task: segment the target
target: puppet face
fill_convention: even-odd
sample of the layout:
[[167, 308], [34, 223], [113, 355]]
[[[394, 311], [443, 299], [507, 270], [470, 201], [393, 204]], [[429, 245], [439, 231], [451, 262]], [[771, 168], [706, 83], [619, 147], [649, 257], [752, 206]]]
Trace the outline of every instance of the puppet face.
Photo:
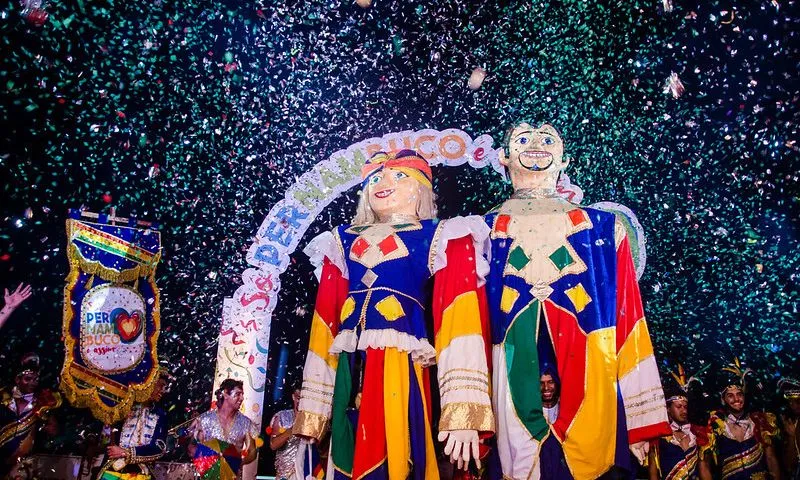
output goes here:
[[741, 388], [737, 386], [729, 386], [723, 393], [722, 399], [724, 404], [732, 413], [736, 414], [740, 413], [744, 410], [745, 402], [745, 395]]
[[398, 169], [387, 168], [375, 173], [369, 178], [366, 190], [370, 207], [378, 218], [384, 219], [394, 214], [417, 215], [417, 205], [419, 201], [421, 184], [416, 180]]
[[534, 127], [527, 123], [522, 123], [513, 128], [509, 138], [508, 153], [501, 156], [500, 162], [507, 168], [513, 181], [515, 177], [534, 175], [555, 175], [566, 167], [568, 163], [563, 154], [563, 141], [555, 128], [548, 124], [544, 124], [539, 127]]
[[553, 403], [558, 401], [558, 386], [553, 377], [549, 374], [545, 374], [540, 376], [540, 387], [542, 402]]
[[680, 425], [684, 424], [688, 422], [688, 400], [684, 398], [678, 398], [669, 403], [667, 409], [670, 420], [671, 420]]

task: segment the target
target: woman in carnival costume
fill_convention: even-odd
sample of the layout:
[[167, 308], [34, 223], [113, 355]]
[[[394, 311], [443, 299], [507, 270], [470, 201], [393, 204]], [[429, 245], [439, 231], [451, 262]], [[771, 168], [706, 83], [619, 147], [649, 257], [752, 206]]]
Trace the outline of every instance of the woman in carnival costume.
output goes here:
[[775, 414], [760, 412], [746, 412], [746, 378], [753, 373], [749, 368], [744, 368], [738, 358], [722, 369], [730, 379], [720, 394], [721, 398], [722, 408], [711, 413], [707, 427], [697, 437], [701, 460], [704, 464], [703, 469], [710, 468], [711, 463], [715, 464], [717, 475], [721, 480], [743, 480], [780, 479], [780, 468], [773, 440], [779, 435]]
[[[341, 226], [314, 239], [306, 249], [320, 281], [303, 378], [303, 384], [294, 433], [318, 442], [331, 429], [331, 450], [328, 467], [329, 479], [439, 479], [434, 447], [428, 366], [437, 364], [441, 411], [439, 440], [446, 442], [445, 453], [463, 469], [473, 457], [477, 460], [478, 434], [495, 430], [491, 407], [481, 291], [488, 265], [482, 255], [489, 231], [479, 216], [437, 221], [431, 170], [426, 160], [414, 150], [375, 153], [362, 169], [362, 192], [353, 224]], [[347, 418], [357, 396], [361, 399], [355, 423]], [[432, 330], [428, 328], [425, 316], [432, 312]], [[433, 295], [426, 287], [433, 280]]]

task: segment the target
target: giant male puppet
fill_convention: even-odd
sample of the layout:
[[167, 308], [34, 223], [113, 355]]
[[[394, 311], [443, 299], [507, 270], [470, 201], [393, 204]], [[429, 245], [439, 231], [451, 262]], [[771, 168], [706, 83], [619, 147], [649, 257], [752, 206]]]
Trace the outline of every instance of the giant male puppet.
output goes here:
[[[428, 367], [437, 363], [441, 411], [439, 440], [446, 442], [445, 452], [462, 466], [478, 453], [478, 433], [495, 430], [489, 394], [489, 381], [480, 292], [488, 266], [484, 256], [489, 230], [479, 216], [437, 221], [428, 161], [411, 149], [375, 154], [362, 169], [363, 186], [354, 224], [341, 226], [314, 239], [306, 250], [318, 268], [319, 286], [294, 433], [318, 441], [331, 429], [329, 468], [332, 478], [375, 479], [439, 479], [434, 449]], [[426, 324], [426, 310], [432, 313], [432, 332]], [[433, 279], [433, 294], [425, 287]]]
[[[549, 124], [519, 123], [507, 132], [499, 161], [506, 167], [515, 191], [511, 198], [484, 218], [491, 229], [491, 263], [487, 286], [491, 323], [494, 409], [497, 420], [497, 449], [505, 479], [554, 478], [596, 479], [612, 469], [630, 467], [629, 445], [641, 460], [647, 440], [670, 433], [661, 384], [644, 315], [625, 226], [610, 212], [579, 206], [561, 198], [555, 190], [560, 173], [568, 164], [560, 134]], [[543, 415], [539, 386], [540, 364], [555, 364], [561, 387], [560, 410], [552, 426]], [[540, 448], [548, 436], [554, 436], [561, 445], [568, 470], [539, 469], [549, 449]]]

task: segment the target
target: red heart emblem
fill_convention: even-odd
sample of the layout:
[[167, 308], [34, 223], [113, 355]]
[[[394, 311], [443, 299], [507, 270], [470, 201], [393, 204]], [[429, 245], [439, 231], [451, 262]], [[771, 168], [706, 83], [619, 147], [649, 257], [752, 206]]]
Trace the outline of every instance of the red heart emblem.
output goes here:
[[142, 321], [140, 312], [136, 311], [129, 315], [125, 310], [118, 312], [115, 319], [115, 325], [120, 338], [123, 343], [129, 343], [139, 336], [142, 330]]

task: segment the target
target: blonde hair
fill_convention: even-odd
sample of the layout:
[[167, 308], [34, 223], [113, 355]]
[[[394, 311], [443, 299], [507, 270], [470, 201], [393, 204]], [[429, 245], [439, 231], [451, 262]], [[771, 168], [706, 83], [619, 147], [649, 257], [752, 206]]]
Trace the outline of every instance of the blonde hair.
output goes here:
[[[421, 220], [435, 219], [437, 215], [436, 196], [432, 189], [418, 182], [419, 185], [416, 208], [416, 215]], [[368, 185], [365, 185], [359, 193], [359, 199], [355, 215], [352, 220], [352, 225], [361, 225], [379, 223], [378, 217], [370, 206], [369, 202]]]

